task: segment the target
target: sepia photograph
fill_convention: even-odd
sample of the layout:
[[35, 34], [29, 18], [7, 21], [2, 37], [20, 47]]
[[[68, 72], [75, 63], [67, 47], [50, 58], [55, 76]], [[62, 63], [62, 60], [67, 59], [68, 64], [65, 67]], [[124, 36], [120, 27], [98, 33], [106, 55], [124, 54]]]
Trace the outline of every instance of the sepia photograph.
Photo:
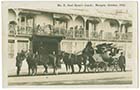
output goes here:
[[106, 2], [102, 1], [98, 2], [90, 1], [58, 1], [32, 2], [17, 2], [12, 1], [6, 2], [2, 1], [2, 27], [3, 25], [2, 34], [2, 46], [3, 77], [3, 87], [25, 87], [34, 86], [32, 87], [40, 86], [38, 87], [47, 86], [78, 86], [85, 86], [89, 85], [93, 87], [118, 87], [116, 86], [125, 87], [137, 87], [138, 79], [138, 66], [137, 43], [137, 2], [128, 1], [126, 2], [114, 2], [108, 1]]

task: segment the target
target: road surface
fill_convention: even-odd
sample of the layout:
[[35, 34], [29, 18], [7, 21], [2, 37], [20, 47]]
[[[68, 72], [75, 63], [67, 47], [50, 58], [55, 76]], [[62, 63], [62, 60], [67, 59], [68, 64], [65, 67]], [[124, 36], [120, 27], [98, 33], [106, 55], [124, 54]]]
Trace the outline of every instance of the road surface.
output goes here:
[[132, 71], [128, 71], [126, 72], [113, 72], [97, 73], [87, 73], [71, 74], [66, 74], [52, 75], [48, 75], [32, 76], [23, 76], [15, 77], [17, 76], [13, 77], [8, 77], [8, 82], [9, 86], [21, 86], [19, 85], [24, 86], [28, 86], [32, 85], [32, 86], [36, 85], [34, 86], [40, 85], [38, 86], [43, 85], [45, 86], [50, 85], [111, 85], [109, 84], [113, 85], [124, 84], [129, 85], [127, 84], [132, 84]]

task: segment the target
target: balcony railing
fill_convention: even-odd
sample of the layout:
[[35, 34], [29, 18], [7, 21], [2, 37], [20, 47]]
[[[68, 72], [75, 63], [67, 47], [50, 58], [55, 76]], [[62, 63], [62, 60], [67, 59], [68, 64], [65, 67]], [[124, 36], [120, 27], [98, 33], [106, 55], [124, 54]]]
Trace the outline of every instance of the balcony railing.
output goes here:
[[87, 39], [102, 40], [106, 40], [111, 41], [109, 40], [120, 41], [132, 41], [132, 32], [125, 33], [121, 34], [123, 33], [119, 33], [103, 32], [105, 33], [101, 32], [98, 32], [94, 31], [90, 33], [89, 34], [88, 30], [77, 30], [71, 29], [67, 30], [62, 28], [56, 28], [52, 27], [54, 28], [50, 27], [52, 28], [44, 27], [46, 28], [42, 27], [35, 27], [33, 30], [33, 27], [26, 27], [20, 26], [22, 27], [17, 27], [17, 33], [14, 27], [10, 27], [9, 30], [9, 35], [16, 35], [14, 34], [21, 35], [30, 35], [34, 34], [43, 35], [60, 36], [65, 36], [67, 40], [68, 39]]
[[84, 30], [75, 30], [75, 38], [86, 38], [84, 32]]
[[90, 39], [102, 40], [111, 41], [109, 40], [114, 41], [132, 41], [132, 32], [125, 33], [121, 34], [123, 33], [114, 33], [108, 32], [104, 33], [92, 32], [91, 35]]
[[9, 29], [8, 34], [11, 35], [15, 35], [16, 31], [15, 33], [16, 29], [15, 26], [11, 25], [9, 25]]
[[33, 32], [33, 28], [31, 27], [18, 27], [17, 30], [17, 35], [31, 35]]

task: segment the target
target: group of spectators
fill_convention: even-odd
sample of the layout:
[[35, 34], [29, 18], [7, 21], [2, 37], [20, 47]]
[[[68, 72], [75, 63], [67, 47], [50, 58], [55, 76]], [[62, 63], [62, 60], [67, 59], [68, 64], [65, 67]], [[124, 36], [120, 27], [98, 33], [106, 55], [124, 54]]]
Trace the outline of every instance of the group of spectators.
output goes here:
[[81, 26], [76, 25], [74, 28], [72, 27], [71, 26], [69, 30], [67, 30], [63, 28], [59, 28], [49, 24], [48, 25], [44, 24], [42, 27], [40, 24], [38, 24], [35, 29], [35, 32], [41, 34], [54, 35], [62, 35], [70, 37], [73, 37], [74, 31], [75, 33], [75, 37], [82, 37], [84, 34], [84, 28]]

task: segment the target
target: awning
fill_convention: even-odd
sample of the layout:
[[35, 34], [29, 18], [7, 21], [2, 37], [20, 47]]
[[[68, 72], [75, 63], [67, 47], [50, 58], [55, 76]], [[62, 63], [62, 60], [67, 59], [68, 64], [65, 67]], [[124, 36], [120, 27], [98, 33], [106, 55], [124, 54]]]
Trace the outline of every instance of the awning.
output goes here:
[[102, 21], [98, 18], [94, 17], [90, 18], [87, 19], [92, 23], [96, 24]]
[[71, 20], [70, 16], [62, 14], [53, 14], [53, 18], [56, 19], [63, 21], [67, 21]]
[[41, 41], [50, 43], [53, 42], [51, 43], [55, 42], [54, 43], [56, 42], [57, 43], [61, 41], [64, 37], [62, 36], [52, 36], [38, 35], [33, 35], [32, 40], [34, 41], [41, 42]]
[[123, 24], [129, 27], [130, 26], [132, 26], [132, 22], [130, 21], [124, 21]]
[[16, 21], [10, 21], [9, 24], [17, 25]]

